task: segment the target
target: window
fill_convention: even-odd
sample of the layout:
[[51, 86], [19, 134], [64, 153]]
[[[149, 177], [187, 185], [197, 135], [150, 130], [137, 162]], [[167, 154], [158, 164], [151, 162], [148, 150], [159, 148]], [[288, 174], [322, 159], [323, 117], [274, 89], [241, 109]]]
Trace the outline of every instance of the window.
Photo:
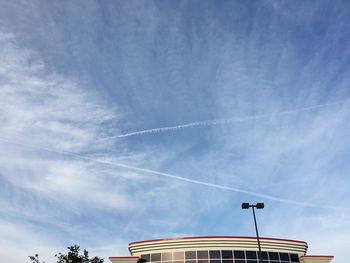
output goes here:
[[222, 250], [222, 258], [225, 259], [232, 259], [233, 257], [233, 255], [232, 250]]
[[285, 253], [280, 253], [280, 260], [283, 261], [290, 261], [289, 256], [289, 254]]
[[279, 261], [279, 257], [277, 252], [269, 252], [269, 255], [270, 261]]
[[150, 254], [143, 254], [145, 255], [141, 255], [141, 258], [145, 260], [147, 262], [151, 261], [150, 260]]
[[246, 258], [249, 259], [257, 259], [257, 255], [256, 251], [246, 251]]
[[290, 258], [291, 262], [299, 262], [299, 258], [298, 254], [290, 254]]
[[162, 261], [171, 261], [172, 259], [172, 253], [170, 252], [166, 253], [162, 253]]
[[211, 258], [215, 259], [219, 259], [221, 258], [221, 254], [219, 250], [213, 250], [209, 251], [210, 258], [213, 259]]
[[234, 251], [234, 258], [237, 259], [245, 259], [245, 255], [244, 251]]
[[268, 253], [263, 251], [261, 252], [262, 256], [263, 261], [264, 260], [268, 260]]
[[184, 258], [184, 252], [182, 251], [178, 251], [180, 252], [174, 252], [173, 254], [173, 258], [174, 262], [176, 260], [183, 260]]
[[153, 253], [155, 254], [151, 254], [151, 260], [152, 262], [157, 261], [161, 261], [161, 253]]
[[[259, 252], [249, 250], [245, 251], [241, 250], [200, 250], [196, 251], [177, 251], [173, 252], [169, 251], [165, 251], [162, 253], [144, 254], [140, 257], [148, 263], [259, 263]], [[298, 254], [293, 254], [281, 252], [272, 252], [262, 251], [261, 255], [264, 263], [292, 263], [299, 262], [299, 258]]]
[[200, 259], [208, 259], [208, 251], [197, 251], [197, 258]]
[[196, 259], [196, 252], [194, 251], [186, 251], [185, 254], [185, 258], [188, 259]]

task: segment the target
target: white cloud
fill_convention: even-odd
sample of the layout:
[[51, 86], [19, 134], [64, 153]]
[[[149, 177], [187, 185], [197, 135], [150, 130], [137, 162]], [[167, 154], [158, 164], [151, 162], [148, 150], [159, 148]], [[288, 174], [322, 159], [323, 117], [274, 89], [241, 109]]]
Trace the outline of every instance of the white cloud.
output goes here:
[[[168, 22], [168, 16], [158, 16], [157, 4], [151, 9], [135, 7], [130, 1], [130, 8], [105, 8], [122, 15], [107, 12], [100, 16], [97, 6], [85, 6], [88, 15], [80, 16], [81, 6], [43, 6], [43, 11], [34, 3], [17, 8], [9, 5], [20, 18], [22, 28], [6, 15], [7, 24], [25, 40], [19, 48], [13, 35], [0, 35], [0, 147], [1, 151], [0, 162], [0, 206], [4, 219], [0, 226], [14, 232], [16, 239], [0, 234], [0, 242], [10, 253], [34, 253], [33, 245], [41, 254], [64, 243], [75, 241], [113, 256], [126, 250], [127, 239], [193, 234], [238, 234], [251, 224], [242, 220], [238, 203], [245, 199], [258, 197], [231, 192], [241, 189], [308, 203], [324, 203], [328, 206], [348, 202], [347, 153], [349, 142], [349, 105], [334, 105], [281, 116], [271, 115], [236, 123], [233, 118], [229, 125], [200, 127], [196, 120], [218, 119], [224, 122], [230, 117], [259, 116], [267, 112], [277, 113], [323, 103], [328, 104], [346, 97], [348, 86], [345, 55], [337, 56], [337, 62], [325, 60], [330, 50], [342, 49], [325, 45], [330, 34], [320, 44], [321, 48], [307, 61], [297, 59], [310, 52], [300, 53], [289, 30], [278, 26], [275, 18], [262, 25], [257, 17], [240, 20], [240, 14], [232, 12], [239, 22], [236, 29], [227, 31], [228, 16], [207, 6], [206, 20], [199, 23], [194, 16], [189, 33], [186, 17], [186, 4], [170, 13], [177, 19]], [[340, 253], [345, 236], [335, 225], [346, 227], [345, 217], [338, 217], [339, 209], [326, 209], [322, 215], [310, 219], [308, 210], [292, 205], [290, 215], [267, 206], [265, 211], [272, 216], [261, 225], [270, 236], [291, 237], [308, 240], [312, 251]], [[92, 89], [77, 78], [52, 72], [33, 50], [22, 48], [30, 43], [44, 48], [41, 54], [48, 55], [53, 67], [71, 61], [71, 68], [87, 72], [96, 83], [103, 79], [104, 83]], [[111, 135], [123, 137], [128, 134], [119, 134], [115, 126], [120, 124], [123, 131], [171, 126], [184, 122], [186, 127], [178, 126], [163, 129], [139, 131], [139, 135], [153, 131], [157, 134], [119, 139], [114, 142], [98, 140]], [[121, 100], [131, 117], [121, 123], [119, 110], [109, 108], [99, 96], [101, 87], [112, 96], [111, 100]], [[281, 18], [297, 23], [303, 12], [292, 17], [284, 15], [282, 9]], [[310, 21], [318, 16], [304, 6], [300, 10], [309, 10], [305, 19]], [[16, 226], [28, 236], [33, 236], [33, 242], [16, 233]], [[257, 15], [266, 18], [266, 9], [257, 7]], [[236, 2], [229, 12], [243, 9]], [[61, 58], [62, 54], [73, 54], [73, 59]], [[330, 250], [325, 249], [328, 236], [331, 241]], [[11, 242], [19, 244], [18, 248], [11, 248]], [[191, 126], [198, 125], [197, 129], [182, 129]], [[39, 32], [31, 32], [36, 24]], [[167, 30], [160, 32], [164, 25], [168, 25]], [[132, 151], [124, 145], [130, 142]], [[273, 202], [279, 209], [282, 203]], [[180, 129], [176, 132], [159, 132]], [[302, 27], [297, 33], [305, 33]], [[319, 224], [314, 233], [312, 227]]]
[[29, 223], [23, 222], [19, 223], [18, 221], [9, 222], [8, 220], [0, 219], [0, 229], [1, 233], [0, 244], [2, 248], [0, 251], [0, 255], [4, 263], [5, 262], [29, 262], [29, 256], [39, 253], [41, 260], [45, 260], [45, 262], [49, 262], [57, 252], [65, 250], [65, 247], [60, 244], [59, 240], [54, 238], [43, 231], [43, 228], [35, 228]]
[[[128, 175], [124, 170], [119, 173], [114, 170], [111, 177], [109, 169], [99, 166], [91, 167], [90, 160], [78, 159], [58, 153], [63, 151], [84, 152], [95, 155], [103, 154], [104, 158], [115, 159], [114, 153], [105, 154], [103, 150], [111, 146], [103, 143], [96, 144], [94, 140], [105, 133], [104, 125], [117, 120], [120, 116], [116, 109], [107, 108], [99, 97], [87, 87], [81, 87], [78, 81], [57, 74], [46, 69], [44, 64], [34, 52], [16, 46], [14, 36], [1, 33], [0, 38], [0, 102], [0, 119], [2, 123], [0, 127], [0, 164], [3, 183], [0, 207], [4, 218], [0, 223], [0, 231], [1, 257], [7, 262], [24, 262], [28, 256], [36, 252], [45, 257], [52, 256], [59, 251], [63, 251], [60, 245], [63, 237], [55, 236], [58, 231], [76, 234], [76, 241], [83, 241], [87, 231], [84, 227], [72, 229], [72, 225], [68, 221], [82, 213], [91, 209], [104, 210], [129, 210], [134, 208], [128, 192], [122, 185], [118, 185], [118, 180], [130, 180]], [[10, 218], [17, 218], [12, 223]], [[51, 152], [44, 149], [51, 149]]]
[[[347, 244], [346, 240], [350, 233], [348, 219], [349, 210], [342, 211], [342, 209], [321, 211], [316, 211], [308, 213], [304, 211], [298, 211], [294, 209], [286, 207], [282, 213], [280, 209], [272, 209], [273, 211], [268, 214], [261, 225], [261, 229], [264, 235], [286, 237], [294, 239], [307, 241], [309, 246], [308, 251], [308, 255], [320, 255], [335, 255], [334, 262], [345, 262], [347, 257], [348, 257], [346, 249]], [[260, 214], [264, 217], [263, 213]]]

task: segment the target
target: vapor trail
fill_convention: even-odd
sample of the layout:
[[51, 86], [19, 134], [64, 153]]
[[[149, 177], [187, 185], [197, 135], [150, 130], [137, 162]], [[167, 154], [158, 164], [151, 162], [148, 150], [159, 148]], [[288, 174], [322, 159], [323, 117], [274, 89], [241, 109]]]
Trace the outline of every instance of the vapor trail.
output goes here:
[[117, 135], [112, 136], [100, 139], [101, 141], [108, 140], [116, 138], [120, 138], [150, 134], [163, 132], [181, 129], [188, 128], [196, 126], [209, 126], [226, 124], [242, 122], [253, 120], [261, 119], [280, 116], [287, 115], [299, 112], [307, 111], [328, 106], [342, 104], [350, 102], [349, 98], [346, 100], [338, 101], [330, 103], [320, 104], [312, 106], [285, 111], [274, 113], [270, 113], [258, 115], [239, 118], [229, 118], [209, 120], [200, 121], [187, 123], [179, 125], [163, 127], [148, 129]]
[[263, 198], [284, 203], [303, 206], [312, 207], [320, 207], [317, 205], [305, 202], [301, 202], [293, 200], [282, 198], [265, 194], [241, 189], [212, 183], [193, 179], [188, 178], [167, 173], [156, 171], [148, 169], [136, 167], [119, 163], [112, 162], [104, 160], [101, 160], [89, 157], [83, 156], [79, 154], [71, 152], [60, 150], [51, 149], [39, 146], [37, 146], [17, 141], [8, 140], [0, 137], [0, 140], [7, 143], [19, 145], [19, 146], [32, 149], [36, 149], [59, 154], [71, 156], [75, 158], [89, 161], [101, 164], [113, 166], [136, 171], [160, 176], [198, 185], [200, 185], [223, 190], [240, 193]]

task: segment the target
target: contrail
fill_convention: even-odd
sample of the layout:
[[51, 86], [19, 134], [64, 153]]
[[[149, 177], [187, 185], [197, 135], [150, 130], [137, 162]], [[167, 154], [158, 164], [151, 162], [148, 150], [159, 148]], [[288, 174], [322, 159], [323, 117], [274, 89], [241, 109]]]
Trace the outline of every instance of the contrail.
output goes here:
[[67, 155], [75, 158], [89, 161], [101, 164], [113, 166], [150, 174], [157, 175], [163, 177], [169, 178], [185, 182], [209, 187], [238, 193], [241, 193], [253, 196], [290, 204], [311, 207], [321, 207], [314, 204], [287, 199], [265, 194], [241, 189], [212, 183], [193, 179], [188, 178], [171, 174], [152, 170], [143, 168], [136, 167], [119, 163], [112, 162], [104, 160], [101, 160], [89, 157], [83, 156], [79, 154], [71, 152], [60, 150], [56, 150], [34, 145], [29, 144], [21, 142], [9, 140], [0, 137], [0, 140], [7, 143], [14, 144], [27, 148], [36, 149], [58, 154]]
[[163, 132], [181, 129], [188, 128], [196, 126], [209, 126], [226, 124], [242, 122], [259, 119], [282, 116], [291, 114], [299, 112], [307, 111], [328, 106], [341, 104], [348, 103], [350, 100], [348, 99], [346, 100], [338, 101], [330, 103], [320, 104], [312, 106], [285, 111], [274, 113], [270, 113], [258, 115], [239, 118], [229, 118], [208, 120], [192, 122], [173, 126], [162, 127], [142, 130], [108, 137], [100, 139], [100, 141], [108, 140], [118, 138], [122, 138], [141, 135], [158, 133]]

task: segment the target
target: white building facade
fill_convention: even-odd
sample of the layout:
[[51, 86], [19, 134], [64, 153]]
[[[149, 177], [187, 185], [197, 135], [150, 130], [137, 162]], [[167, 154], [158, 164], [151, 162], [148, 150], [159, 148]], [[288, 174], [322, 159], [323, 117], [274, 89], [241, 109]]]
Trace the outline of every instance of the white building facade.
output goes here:
[[[111, 256], [109, 258], [112, 263], [134, 263], [138, 262], [153, 263], [259, 263], [259, 258], [258, 245], [256, 237], [228, 236], [200, 236], [196, 237], [191, 237], [171, 238], [152, 240], [148, 240], [133, 242], [129, 244], [129, 250], [132, 256]], [[262, 253], [262, 258], [264, 263], [293, 263], [297, 262], [304, 263], [330, 263], [334, 256], [324, 255], [307, 255], [308, 244], [304, 241], [275, 238], [270, 238], [262, 237], [260, 241]]]

